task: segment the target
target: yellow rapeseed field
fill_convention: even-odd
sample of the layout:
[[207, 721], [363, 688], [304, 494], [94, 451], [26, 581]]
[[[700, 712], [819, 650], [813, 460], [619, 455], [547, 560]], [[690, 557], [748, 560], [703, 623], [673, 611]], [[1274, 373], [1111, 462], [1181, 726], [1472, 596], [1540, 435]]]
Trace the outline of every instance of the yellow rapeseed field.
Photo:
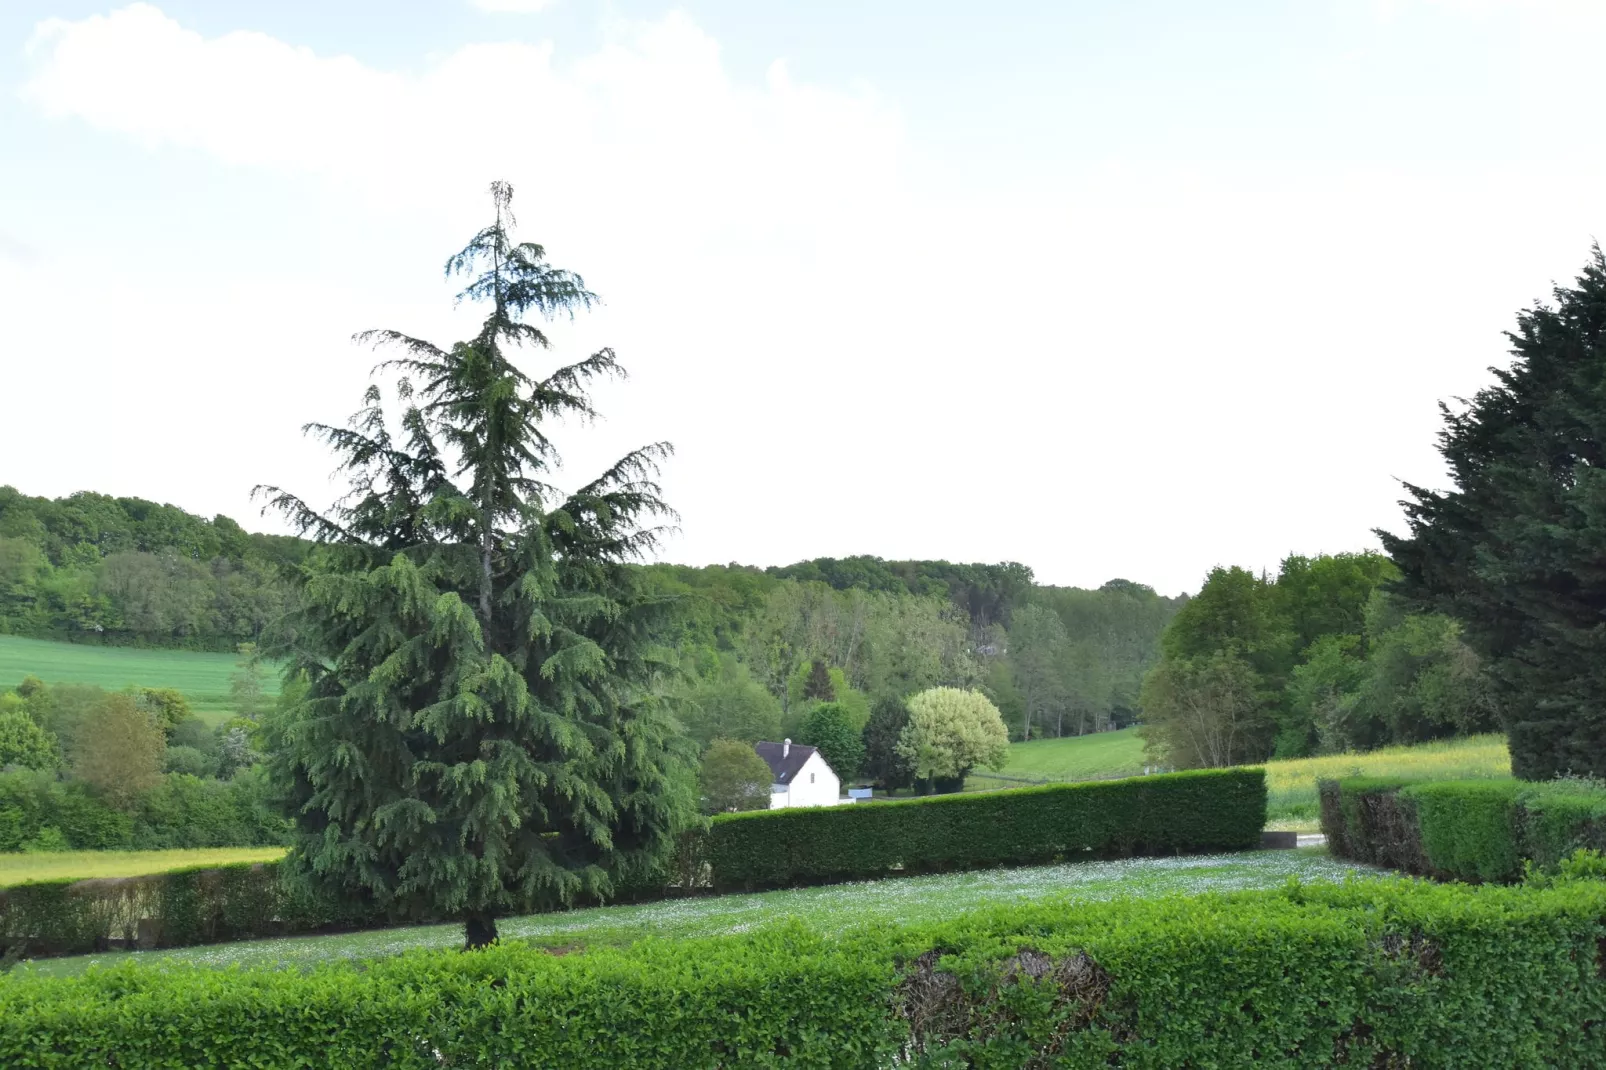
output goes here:
[[0, 853], [0, 887], [33, 881], [137, 876], [190, 867], [273, 861], [283, 857], [285, 850], [279, 847], [182, 849], [151, 851], [78, 851], [39, 853]]
[[1266, 763], [1270, 822], [1292, 826], [1313, 824], [1318, 816], [1316, 780], [1354, 776], [1394, 776], [1442, 780], [1510, 777], [1510, 759], [1504, 735], [1483, 735], [1426, 744], [1386, 748], [1364, 753], [1352, 753]]

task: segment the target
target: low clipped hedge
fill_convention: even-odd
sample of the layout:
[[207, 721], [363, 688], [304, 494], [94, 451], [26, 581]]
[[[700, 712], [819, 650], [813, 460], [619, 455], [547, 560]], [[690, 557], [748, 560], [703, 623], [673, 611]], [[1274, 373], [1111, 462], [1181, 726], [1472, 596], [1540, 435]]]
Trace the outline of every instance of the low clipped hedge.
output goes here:
[[1507, 882], [1522, 877], [1526, 863], [1549, 869], [1578, 848], [1606, 849], [1606, 791], [1586, 783], [1535, 783], [1507, 780], [1419, 782], [1403, 779], [1353, 778], [1319, 783], [1322, 825], [1332, 854], [1427, 876], [1481, 882]]
[[1259, 844], [1266, 814], [1266, 786], [1261, 768], [1188, 772], [1126, 779], [836, 807], [777, 810], [728, 815], [712, 821], [706, 848], [712, 883], [719, 889], [752, 889], [998, 865], [1029, 864], [1084, 857], [1248, 849]]
[[923, 927], [857, 930], [829, 938], [793, 922], [741, 935], [579, 950], [560, 957], [516, 943], [473, 953], [417, 952], [363, 965], [251, 972], [126, 964], [68, 979], [16, 974], [0, 980], [0, 1064], [9, 1067], [338, 1067], [560, 1066], [570, 1070], [637, 1068], [1099, 1067], [1560, 1066], [1584, 1070], [1606, 1066], [1606, 882], [1573, 880], [1548, 888], [1473, 887], [1392, 880], [1184, 898], [1002, 907]]
[[[675, 857], [660, 870], [615, 889], [614, 901], [646, 901], [679, 895], [1086, 857], [1242, 849], [1258, 845], [1267, 803], [1263, 772], [1254, 769], [1200, 772], [874, 804], [725, 815], [682, 837]], [[165, 947], [445, 919], [388, 917], [309, 894], [275, 862], [181, 870], [135, 878], [39, 882], [0, 890], [0, 947], [34, 956], [82, 953], [118, 946]]]

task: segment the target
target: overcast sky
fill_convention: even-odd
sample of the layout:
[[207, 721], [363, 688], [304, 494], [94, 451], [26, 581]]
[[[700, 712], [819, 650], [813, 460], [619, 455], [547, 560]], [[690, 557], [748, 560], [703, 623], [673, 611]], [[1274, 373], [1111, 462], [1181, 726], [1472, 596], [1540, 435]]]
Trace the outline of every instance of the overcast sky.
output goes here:
[[1179, 593], [1219, 563], [1274, 568], [1282, 555], [1373, 547], [1372, 527], [1399, 527], [1399, 479], [1440, 485], [1437, 403], [1483, 385], [1518, 309], [1575, 275], [1606, 226], [1606, 148], [1599, 105], [1606, 4], [1593, 0], [1118, 0], [1029, 3], [503, 0], [169, 0], [156, 6], [5, 0], [0, 28], [0, 482], [50, 497], [85, 489], [150, 498], [274, 531], [247, 499], [259, 481], [330, 498], [329, 457], [297, 431], [306, 420], [339, 421], [356, 406], [372, 360], [349, 336], [382, 325], [447, 341], [471, 329], [439, 267], [487, 217], [490, 180], [511, 180], [523, 233], [587, 279], [607, 305], [556, 334], [563, 359], [612, 344], [633, 378], [602, 392], [603, 424], [564, 432], [572, 483], [635, 444], [666, 438], [678, 447], [665, 482], [684, 529], [663, 551], [672, 561], [776, 564], [826, 554], [1026, 562], [1043, 582], [1092, 586], [1118, 575]]

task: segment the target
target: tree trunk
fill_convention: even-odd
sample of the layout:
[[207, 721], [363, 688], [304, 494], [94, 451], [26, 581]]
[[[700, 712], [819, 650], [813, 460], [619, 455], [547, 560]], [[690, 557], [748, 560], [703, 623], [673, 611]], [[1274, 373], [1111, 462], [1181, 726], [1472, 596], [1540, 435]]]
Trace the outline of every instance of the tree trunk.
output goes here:
[[494, 915], [485, 911], [471, 911], [464, 914], [465, 936], [465, 950], [473, 950], [486, 947], [495, 942], [499, 936]]

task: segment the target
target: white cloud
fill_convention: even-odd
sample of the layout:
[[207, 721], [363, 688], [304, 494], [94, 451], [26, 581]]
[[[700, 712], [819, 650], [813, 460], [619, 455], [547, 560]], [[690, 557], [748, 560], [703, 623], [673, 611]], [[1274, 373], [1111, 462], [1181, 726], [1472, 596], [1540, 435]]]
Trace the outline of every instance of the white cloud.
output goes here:
[[[976, 186], [938, 195], [947, 178], [911, 144], [897, 109], [872, 91], [813, 85], [777, 61], [756, 86], [731, 78], [716, 42], [685, 15], [613, 24], [594, 53], [570, 58], [550, 44], [503, 42], [464, 47], [411, 74], [245, 32], [206, 38], [142, 3], [91, 19], [46, 22], [35, 35], [25, 96], [43, 115], [82, 122], [166, 154], [196, 154], [305, 181], [406, 235], [381, 281], [357, 274], [343, 233], [308, 254], [295, 276], [247, 283], [224, 271], [200, 293], [130, 273], [70, 339], [61, 339], [70, 279], [21, 271], [0, 293], [0, 321], [83, 368], [98, 399], [82, 426], [121, 427], [118, 414], [172, 411], [178, 386], [239, 393], [242, 373], [214, 366], [217, 333], [250, 322], [229, 364], [275, 371], [247, 411], [184, 396], [166, 439], [74, 440], [45, 458], [21, 458], [11, 480], [44, 490], [45, 463], [77, 465], [70, 489], [97, 483], [177, 501], [227, 485], [208, 508], [244, 514], [238, 496], [258, 478], [317, 485], [327, 461], [294, 437], [297, 424], [348, 412], [365, 364], [344, 348], [349, 331], [384, 324], [451, 338], [434, 267], [482, 218], [487, 180], [511, 179], [525, 229], [604, 292], [609, 308], [564, 333], [573, 346], [614, 344], [637, 378], [602, 400], [611, 421], [573, 462], [581, 474], [605, 452], [662, 436], [679, 445], [668, 486], [686, 521], [676, 559], [773, 561], [856, 552], [1029, 562], [1050, 581], [1096, 583], [1118, 574], [1179, 591], [1216, 563], [1274, 564], [1281, 554], [1365, 546], [1370, 526], [1397, 524], [1395, 475], [1434, 483], [1435, 399], [1474, 389], [1504, 349], [1499, 332], [1546, 281], [1581, 264], [1591, 225], [1601, 228], [1599, 154], [1559, 172], [1545, 157], [1425, 174], [1368, 168], [1277, 176], [1165, 165], [1036, 176], [1045, 194]], [[230, 449], [179, 453], [178, 434], [267, 457], [244, 474]], [[46, 440], [52, 413], [21, 413], [20, 441]], [[49, 394], [48, 367], [30, 388]], [[114, 352], [93, 340], [117, 332]]]

